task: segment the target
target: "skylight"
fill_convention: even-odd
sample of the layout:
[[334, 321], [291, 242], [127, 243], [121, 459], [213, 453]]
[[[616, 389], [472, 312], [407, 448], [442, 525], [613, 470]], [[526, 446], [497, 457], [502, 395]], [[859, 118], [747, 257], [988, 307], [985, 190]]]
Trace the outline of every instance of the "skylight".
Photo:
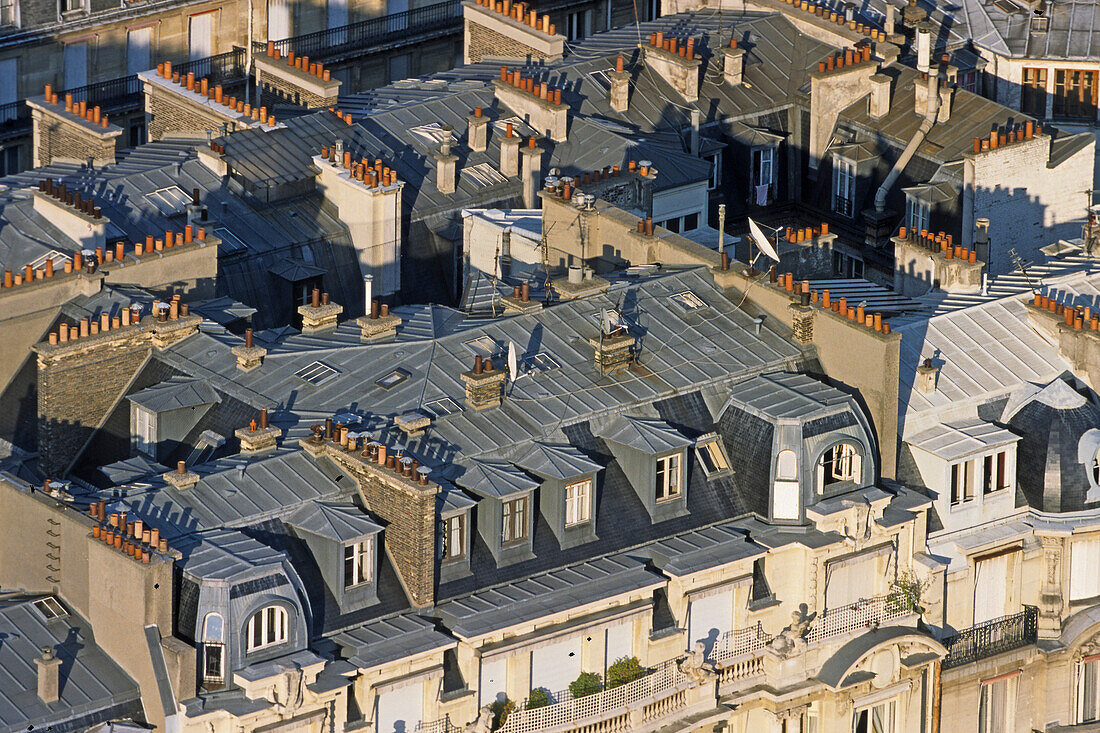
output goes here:
[[48, 596], [33, 602], [34, 607], [48, 620], [64, 617], [69, 614], [54, 596]]
[[560, 368], [560, 364], [552, 355], [545, 353], [538, 353], [526, 359], [528, 367], [535, 370], [544, 371]]
[[389, 389], [404, 381], [410, 374], [400, 369], [395, 369], [375, 381], [375, 384], [385, 389]]
[[146, 194], [146, 197], [158, 210], [163, 216], [171, 216], [182, 212], [190, 202], [190, 197], [179, 187], [174, 185]]
[[295, 372], [295, 376], [310, 384], [317, 386], [322, 384], [334, 378], [339, 372], [335, 369], [319, 361], [315, 361], [303, 368]]
[[220, 251], [231, 252], [238, 252], [246, 249], [246, 244], [227, 228], [223, 227], [219, 227], [212, 230], [213, 235], [220, 239], [221, 243], [219, 247]]
[[475, 355], [480, 355], [484, 357], [490, 357], [499, 353], [499, 348], [496, 342], [490, 336], [483, 336], [464, 342], [464, 346]]
[[707, 305], [700, 298], [691, 291], [683, 291], [670, 296], [671, 300], [686, 311], [694, 311], [705, 307]]
[[448, 397], [439, 399], [428, 402], [423, 405], [424, 409], [431, 414], [433, 418], [439, 418], [460, 411], [459, 405], [452, 399]]

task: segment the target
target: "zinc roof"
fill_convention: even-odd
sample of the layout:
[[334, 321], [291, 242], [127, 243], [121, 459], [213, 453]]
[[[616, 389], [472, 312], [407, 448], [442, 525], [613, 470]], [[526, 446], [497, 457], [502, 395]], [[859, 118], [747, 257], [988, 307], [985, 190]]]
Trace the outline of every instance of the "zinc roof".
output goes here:
[[801, 373], [774, 372], [753, 377], [732, 386], [729, 391], [729, 401], [775, 419], [807, 417], [831, 406], [848, 402], [851, 398], [839, 390]]
[[350, 502], [337, 502], [314, 501], [304, 505], [287, 518], [286, 524], [298, 529], [338, 542], [347, 542], [360, 539], [381, 531], [382, 527], [371, 520], [369, 516], [358, 506]]
[[642, 418], [618, 415], [600, 432], [600, 437], [645, 453], [654, 454], [691, 445], [692, 441], [666, 422], [660, 419]]
[[170, 379], [127, 396], [131, 401], [155, 413], [184, 408], [212, 404], [220, 401], [219, 395], [208, 384], [196, 379], [180, 378], [182, 379]]
[[940, 423], [907, 439], [909, 444], [922, 449], [947, 461], [954, 461], [984, 450], [1016, 442], [1020, 438], [1010, 431], [978, 419], [969, 419], [960, 421]]

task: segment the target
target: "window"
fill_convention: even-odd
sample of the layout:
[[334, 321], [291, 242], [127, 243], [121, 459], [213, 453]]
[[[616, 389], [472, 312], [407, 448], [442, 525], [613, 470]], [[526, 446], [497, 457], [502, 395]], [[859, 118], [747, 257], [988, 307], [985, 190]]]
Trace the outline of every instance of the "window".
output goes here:
[[770, 600], [773, 596], [766, 578], [765, 567], [765, 558], [761, 557], [754, 560], [750, 601], [755, 602]]
[[375, 381], [376, 385], [385, 389], [389, 389], [399, 384], [409, 376], [408, 372], [401, 369], [394, 369], [382, 377]]
[[33, 602], [34, 607], [44, 616], [46, 620], [50, 620], [67, 616], [69, 614], [54, 596], [47, 596]]
[[157, 442], [157, 417], [154, 412], [134, 404], [132, 412], [131, 440], [133, 451], [155, 458], [155, 454]]
[[87, 42], [67, 43], [64, 47], [63, 57], [65, 90], [71, 90], [87, 85], [88, 54], [89, 50]]
[[132, 119], [129, 126], [129, 146], [132, 147], [143, 145], [147, 142], [147, 128], [145, 119], [143, 118]]
[[[194, 61], [208, 58], [213, 55], [213, 45], [214, 24], [217, 14], [216, 10], [194, 14], [189, 17], [188, 30], [188, 40], [189, 60]], [[201, 74], [209, 73], [209, 63], [200, 65], [207, 68], [194, 67], [190, 71], [196, 71], [196, 78]], [[279, 37], [272, 36], [276, 41]]]
[[833, 270], [835, 275], [842, 278], [862, 278], [864, 271], [864, 264], [862, 260], [837, 250], [833, 250]]
[[1039, 68], [1024, 68], [1023, 73], [1021, 96], [1021, 112], [1040, 118], [1046, 117], [1046, 102], [1047, 70]]
[[951, 465], [950, 494], [950, 502], [952, 507], [971, 502], [974, 498], [974, 463], [972, 459]]
[[84, 8], [84, 0], [60, 0], [59, 6], [62, 13], [68, 13], [81, 10]]
[[271, 646], [288, 642], [289, 633], [289, 615], [286, 609], [280, 606], [273, 605], [264, 608], [250, 618], [247, 627], [247, 651], [252, 652]]
[[956, 82], [958, 87], [966, 91], [974, 93], [979, 93], [977, 86], [978, 74], [977, 70], [971, 69], [972, 70], [962, 71], [958, 73]]
[[164, 216], [170, 216], [181, 213], [187, 205], [191, 204], [191, 197], [179, 187], [174, 185], [146, 194], [146, 199], [157, 208], [160, 214]]
[[678, 216], [664, 221], [663, 227], [673, 233], [679, 233], [681, 229], [681, 220]]
[[974, 617], [973, 621], [974, 625], [1014, 613], [1019, 610], [1018, 590], [1016, 580], [1016, 569], [1020, 553], [1017, 547], [1012, 549], [976, 560], [974, 574]]
[[649, 12], [648, 19], [651, 20], [658, 18], [662, 16], [661, 0], [648, 0], [648, 10]]
[[527, 516], [528, 496], [503, 502], [502, 523], [502, 544], [520, 543], [528, 537]]
[[132, 75], [147, 70], [152, 66], [151, 57], [151, 48], [153, 36], [153, 25], [131, 29], [127, 33], [127, 43], [126, 54], [127, 74]]
[[425, 403], [423, 407], [428, 412], [435, 418], [439, 418], [459, 411], [460, 409], [457, 403], [451, 398], [445, 397], [440, 399]]
[[670, 296], [668, 298], [686, 311], [693, 311], [706, 307], [706, 303], [693, 292], [689, 290], [685, 290]]
[[817, 486], [819, 492], [834, 484], [842, 482], [862, 482], [862, 457], [853, 443], [843, 442], [835, 445], [824, 452], [818, 460], [817, 469]]
[[497, 343], [489, 336], [483, 336], [464, 342], [464, 345], [471, 353], [485, 357], [493, 357], [500, 353], [501, 350]]
[[711, 165], [710, 179], [708, 185], [708, 190], [714, 190], [720, 186], [722, 181], [722, 153], [719, 151], [708, 158]]
[[1014, 683], [1015, 675], [981, 683], [980, 687], [979, 708], [979, 733], [1007, 733], [1011, 729], [1012, 691], [1011, 687]]
[[344, 585], [345, 589], [368, 583], [372, 578], [373, 565], [372, 540], [367, 539], [344, 546]]
[[983, 495], [987, 495], [1009, 487], [1006, 468], [1007, 460], [1007, 451], [1001, 451], [994, 455], [985, 456], [983, 460]]
[[217, 613], [208, 613], [204, 620], [202, 642], [202, 659], [203, 681], [205, 685], [220, 685], [224, 680], [224, 626], [222, 616]]
[[911, 195], [906, 195], [906, 223], [909, 230], [919, 232], [929, 229], [930, 211], [930, 204]]
[[1091, 469], [1092, 480], [1095, 485], [1100, 485], [1100, 451], [1093, 457]]
[[304, 381], [315, 386], [325, 383], [336, 376], [339, 372], [335, 369], [319, 361], [315, 361], [295, 372], [295, 376]]
[[20, 17], [19, 4], [18, 0], [0, 0], [0, 26], [18, 26], [20, 22]]
[[855, 190], [855, 163], [841, 158], [834, 158], [833, 163], [832, 183], [833, 193], [832, 199], [833, 209], [836, 213], [849, 217], [853, 215], [853, 206]]
[[1077, 696], [1077, 722], [1082, 723], [1100, 720], [1100, 666], [1100, 654], [1083, 658], [1078, 667]]
[[567, 38], [571, 41], [577, 41], [585, 39], [591, 32], [589, 11], [581, 10], [567, 14]]
[[876, 704], [855, 712], [853, 729], [855, 733], [894, 733], [894, 725], [896, 701], [891, 700]]
[[709, 476], [729, 470], [729, 464], [722, 445], [717, 436], [713, 436], [697, 443], [697, 455], [706, 475]]
[[590, 478], [585, 480], [569, 484], [565, 487], [565, 522], [566, 526], [574, 525], [588, 522], [591, 516], [591, 502], [592, 482]]
[[1070, 576], [1069, 601], [1077, 601], [1095, 598], [1100, 595], [1100, 573], [1096, 572], [1100, 565], [1100, 538], [1091, 539], [1074, 539], [1070, 544]]
[[767, 186], [768, 193], [773, 190], [775, 183], [775, 169], [776, 149], [773, 147], [753, 148], [752, 153], [754, 200], [758, 199], [755, 194], [755, 187]]
[[1055, 117], [1077, 118], [1095, 121], [1097, 104], [1097, 71], [1057, 69], [1055, 73], [1055, 94], [1052, 113]]
[[441, 551], [442, 559], [446, 561], [459, 559], [465, 556], [465, 517], [462, 513], [443, 519], [441, 523]]
[[698, 212], [694, 213], [688, 214], [683, 217], [683, 231], [688, 232], [699, 228], [699, 220], [700, 216]]
[[681, 457], [679, 453], [658, 458], [656, 462], [656, 497], [657, 501], [669, 500], [679, 496], [681, 492], [682, 473], [681, 464]]

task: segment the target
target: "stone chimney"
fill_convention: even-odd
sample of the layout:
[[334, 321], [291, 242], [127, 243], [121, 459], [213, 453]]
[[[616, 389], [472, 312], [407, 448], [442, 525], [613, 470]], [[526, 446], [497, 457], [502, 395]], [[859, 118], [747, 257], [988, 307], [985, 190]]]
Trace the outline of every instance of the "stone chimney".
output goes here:
[[39, 183], [39, 189], [33, 193], [33, 205], [35, 212], [53, 224], [67, 237], [80, 245], [82, 250], [94, 250], [105, 247], [108, 220], [104, 217], [92, 198], [83, 198], [80, 192], [69, 191], [64, 183], [54, 184], [52, 177]]
[[506, 130], [505, 137], [501, 139], [500, 146], [500, 172], [507, 177], [514, 177], [519, 175], [519, 150], [521, 143], [519, 137], [514, 134], [513, 126], [510, 122], [506, 124]]
[[625, 327], [613, 323], [609, 325], [604, 316], [601, 320], [601, 335], [597, 338], [589, 339], [589, 343], [594, 347], [594, 364], [602, 374], [611, 374], [626, 370], [633, 361], [633, 347], [636, 339], [629, 333]]
[[195, 486], [199, 482], [200, 478], [196, 473], [187, 469], [185, 461], [178, 461], [176, 470], [167, 472], [162, 474], [162, 478], [176, 489], [181, 491], [189, 489]]
[[1060, 355], [1069, 363], [1074, 374], [1094, 390], [1100, 387], [1100, 314], [1090, 306], [1074, 305], [1074, 294], [1061, 294], [1065, 302], [1058, 301], [1059, 293], [1052, 291], [1050, 296], [1034, 292], [1027, 309], [1030, 323], [1047, 336], [1057, 340]]
[[273, 107], [278, 104], [289, 104], [313, 109], [336, 106], [341, 83], [338, 79], [332, 78], [330, 70], [325, 68], [323, 64], [312, 60], [307, 56], [296, 56], [292, 51], [284, 57], [272, 41], [268, 41], [266, 56], [253, 56], [256, 80], [262, 91], [264, 103]]
[[390, 314], [388, 304], [380, 304], [377, 300], [372, 300], [369, 314], [357, 319], [357, 323], [361, 328], [361, 334], [360, 338], [362, 342], [376, 342], [396, 337], [398, 328], [403, 320], [399, 316]]
[[532, 209], [539, 203], [536, 193], [539, 189], [542, 175], [541, 166], [544, 150], [536, 145], [536, 141], [533, 137], [528, 140], [529, 145], [521, 150], [522, 166], [523, 198], [525, 208]]
[[661, 77], [687, 102], [698, 101], [699, 75], [701, 60], [695, 56], [694, 39], [681, 40], [674, 38], [665, 39], [662, 32], [650, 34], [650, 44], [643, 47], [644, 63]]
[[856, 48], [849, 48], [818, 63], [817, 71], [811, 73], [811, 114], [809, 147], [811, 168], [818, 169], [830, 141], [840, 112], [872, 91], [870, 77], [876, 74], [878, 63], [872, 59], [869, 45]]
[[803, 345], [813, 344], [814, 332], [815, 307], [811, 306], [809, 280], [803, 280], [801, 284], [799, 302], [788, 304], [788, 310], [791, 316], [792, 339], [797, 343]]
[[500, 67], [500, 79], [493, 79], [496, 100], [513, 111], [526, 121], [528, 125], [556, 142], [564, 142], [567, 138], [568, 116], [568, 106], [562, 102], [562, 89], [552, 89], [549, 84], [537, 82], [531, 77], [524, 77], [520, 70], [511, 70], [507, 67]]
[[917, 390], [923, 394], [930, 394], [936, 392], [939, 367], [933, 364], [932, 360], [926, 358], [917, 368], [917, 373], [915, 383]]
[[59, 671], [61, 660], [55, 656], [53, 647], [43, 647], [41, 656], [35, 659], [37, 670], [37, 693], [40, 700], [45, 703], [52, 703], [59, 700], [60, 692], [60, 684]]
[[875, 119], [880, 119], [888, 114], [890, 108], [891, 78], [885, 74], [879, 73], [874, 73], [869, 79], [871, 86], [871, 92], [869, 98], [869, 116]]
[[482, 107], [476, 106], [472, 115], [468, 116], [468, 145], [472, 151], [481, 152], [487, 150], [487, 141], [488, 135], [489, 119], [483, 115]]
[[277, 126], [273, 115], [268, 113], [266, 106], [253, 106], [225, 92], [221, 85], [211, 85], [205, 77], [196, 79], [193, 73], [182, 74], [172, 70], [171, 62], [165, 62], [153, 70], [138, 73], [138, 77], [142, 84], [145, 97], [145, 109], [149, 120], [148, 135], [150, 140], [159, 140], [170, 134], [202, 135], [208, 130], [217, 130], [223, 127], [229, 132], [244, 129], [272, 130]]
[[260, 412], [259, 420], [252, 419], [248, 427], [237, 429], [234, 434], [240, 442], [240, 454], [245, 455], [251, 455], [272, 450], [277, 446], [277, 439], [283, 434], [280, 428], [269, 425], [267, 408], [263, 408]]
[[618, 55], [615, 70], [608, 72], [610, 85], [609, 96], [609, 104], [614, 111], [622, 113], [629, 109], [629, 102], [630, 74], [625, 71], [624, 59], [622, 55]]
[[464, 382], [466, 390], [466, 404], [477, 411], [501, 405], [502, 396], [507, 377], [507, 371], [500, 369], [494, 369], [492, 359], [484, 359], [478, 354], [475, 358], [474, 369], [461, 373], [460, 378]]
[[953, 245], [951, 235], [940, 232], [916, 232], [901, 226], [898, 235], [890, 239], [894, 243], [895, 273], [894, 290], [904, 295], [913, 296], [922, 295], [935, 288], [951, 293], [978, 293], [981, 289], [982, 273], [985, 263], [977, 258], [977, 251]]
[[732, 86], [739, 86], [743, 81], [744, 57], [745, 53], [744, 50], [738, 47], [738, 42], [736, 37], [732, 37], [728, 48], [723, 49], [723, 74], [726, 83]]
[[458, 157], [451, 153], [451, 144], [452, 128], [448, 125], [442, 125], [443, 139], [440, 144], [439, 151], [433, 155], [436, 167], [435, 174], [435, 182], [437, 190], [444, 194], [453, 194], [456, 189], [457, 167]]
[[343, 311], [343, 307], [329, 301], [328, 292], [322, 292], [317, 288], [313, 288], [311, 295], [311, 303], [298, 307], [297, 311], [302, 318], [302, 334], [315, 334], [334, 330], [338, 324], [338, 317]]
[[338, 140], [333, 145], [322, 148], [321, 154], [312, 158], [318, 172], [317, 187], [327, 201], [336, 207], [339, 217], [348, 228], [357, 253], [362, 275], [372, 275], [376, 295], [383, 296], [395, 293], [400, 289], [401, 275], [400, 263], [402, 199], [404, 182], [398, 180], [396, 171], [384, 165], [380, 157], [370, 161], [366, 157], [354, 160], [350, 151], [344, 149], [344, 141]]
[[95, 166], [115, 164], [117, 141], [123, 129], [111, 123], [99, 106], [89, 106], [84, 101], [74, 102], [71, 94], [65, 94], [63, 101], [50, 85], [46, 85], [44, 96], [27, 99], [26, 104], [31, 108], [33, 131], [33, 155], [35, 167], [45, 166], [55, 162], [73, 162], [85, 164], [90, 158]]
[[527, 4], [510, 0], [476, 0], [472, 2], [463, 2], [464, 36], [464, 64], [478, 63], [487, 58], [513, 60], [523, 62], [534, 60], [556, 60], [563, 57], [566, 37], [558, 34], [548, 15], [540, 15]]
[[249, 328], [245, 330], [245, 341], [243, 345], [239, 345], [232, 348], [231, 352], [236, 358], [238, 369], [243, 372], [249, 372], [261, 366], [263, 359], [267, 353], [267, 349], [259, 346], [255, 346], [253, 342], [253, 329]]

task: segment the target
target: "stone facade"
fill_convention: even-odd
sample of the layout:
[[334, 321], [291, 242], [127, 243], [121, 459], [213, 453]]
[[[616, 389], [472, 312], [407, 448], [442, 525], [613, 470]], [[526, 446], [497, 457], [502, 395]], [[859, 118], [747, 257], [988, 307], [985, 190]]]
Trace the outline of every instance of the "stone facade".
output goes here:
[[47, 102], [43, 97], [26, 101], [32, 110], [33, 126], [33, 157], [35, 166], [44, 166], [56, 162], [73, 162], [86, 163], [90, 158], [96, 166], [113, 164], [116, 159], [116, 143], [123, 129], [111, 124], [97, 124], [66, 111], [63, 106]]
[[[286, 62], [271, 56], [261, 56], [254, 59], [262, 95], [262, 103], [272, 108], [277, 104], [289, 104], [312, 108], [322, 108], [336, 105], [341, 83], [338, 79], [325, 79], [323, 74], [311, 74]], [[316, 69], [317, 63], [311, 64]]]

